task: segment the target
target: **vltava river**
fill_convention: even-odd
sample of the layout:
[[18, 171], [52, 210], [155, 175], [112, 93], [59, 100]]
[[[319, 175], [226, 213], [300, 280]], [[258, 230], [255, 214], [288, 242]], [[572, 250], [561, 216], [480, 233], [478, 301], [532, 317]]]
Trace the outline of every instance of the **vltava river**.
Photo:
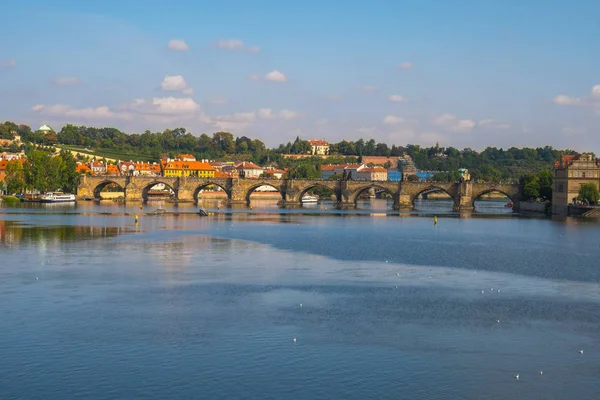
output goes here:
[[[0, 399], [455, 399], [600, 399], [600, 225], [596, 222], [513, 216], [502, 204], [482, 204], [476, 213], [459, 215], [445, 209], [442, 203], [420, 204], [422, 211], [402, 216], [392, 212], [384, 200], [359, 203], [359, 210], [338, 212], [323, 204], [300, 210], [278, 210], [273, 204], [233, 210], [211, 208], [217, 213], [206, 218], [191, 214], [146, 216], [155, 206], [80, 203], [75, 206], [0, 206]], [[169, 211], [193, 212], [194, 206], [166, 206]], [[436, 226], [432, 215], [440, 215]]]

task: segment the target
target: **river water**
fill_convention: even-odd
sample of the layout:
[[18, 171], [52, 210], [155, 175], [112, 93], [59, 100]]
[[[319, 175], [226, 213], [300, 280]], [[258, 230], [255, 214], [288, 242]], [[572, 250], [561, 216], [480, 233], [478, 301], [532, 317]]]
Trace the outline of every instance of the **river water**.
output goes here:
[[[192, 214], [194, 207], [165, 204], [131, 205], [79, 203], [75, 206], [20, 205], [0, 207], [0, 399], [399, 399], [600, 399], [600, 223], [514, 215], [500, 203], [486, 202], [469, 214], [452, 213], [449, 203], [430, 201], [417, 204], [418, 211], [410, 214], [395, 214], [384, 200], [361, 201], [357, 210], [339, 212], [326, 203], [297, 210], [280, 210], [272, 203], [256, 203], [252, 209], [217, 209], [215, 204], [205, 204], [214, 214], [204, 218]], [[161, 205], [179, 215], [150, 216], [145, 214]]]

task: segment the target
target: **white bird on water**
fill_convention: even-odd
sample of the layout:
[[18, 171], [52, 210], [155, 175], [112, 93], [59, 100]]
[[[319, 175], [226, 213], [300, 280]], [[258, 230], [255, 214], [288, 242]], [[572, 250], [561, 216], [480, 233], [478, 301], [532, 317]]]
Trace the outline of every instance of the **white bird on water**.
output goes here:
[[543, 375], [543, 371], [540, 370], [539, 374], [542, 375]]
[[295, 343], [296, 342], [296, 338], [294, 338], [291, 340]]
[[519, 374], [518, 374], [513, 377], [517, 380], [519, 380]]
[[301, 307], [303, 306], [301, 302], [299, 305], [300, 308], [303, 308]]
[[579, 353], [582, 354], [585, 352], [583, 350], [579, 350]]

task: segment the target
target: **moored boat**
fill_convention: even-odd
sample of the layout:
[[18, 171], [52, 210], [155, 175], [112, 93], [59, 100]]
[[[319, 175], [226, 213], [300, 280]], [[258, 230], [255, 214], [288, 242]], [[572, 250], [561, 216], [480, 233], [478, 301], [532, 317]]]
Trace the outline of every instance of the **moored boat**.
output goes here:
[[40, 201], [43, 203], [56, 203], [71, 202], [75, 202], [76, 200], [75, 195], [71, 194], [68, 194], [60, 192], [49, 192], [47, 193], [46, 193], [40, 197]]
[[307, 194], [306, 194], [302, 197], [301, 202], [304, 203], [317, 203], [319, 198], [318, 197]]

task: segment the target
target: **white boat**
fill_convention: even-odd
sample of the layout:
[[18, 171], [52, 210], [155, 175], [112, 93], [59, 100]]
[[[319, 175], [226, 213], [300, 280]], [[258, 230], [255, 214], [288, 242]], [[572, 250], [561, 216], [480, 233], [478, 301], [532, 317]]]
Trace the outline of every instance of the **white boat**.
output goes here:
[[310, 196], [312, 195], [304, 194], [301, 200], [302, 203], [317, 203], [319, 198], [315, 196]]
[[47, 193], [46, 193], [40, 197], [40, 201], [43, 203], [55, 203], [74, 202], [76, 201], [75, 196], [76, 195], [71, 194], [67, 194], [60, 192], [49, 192]]

